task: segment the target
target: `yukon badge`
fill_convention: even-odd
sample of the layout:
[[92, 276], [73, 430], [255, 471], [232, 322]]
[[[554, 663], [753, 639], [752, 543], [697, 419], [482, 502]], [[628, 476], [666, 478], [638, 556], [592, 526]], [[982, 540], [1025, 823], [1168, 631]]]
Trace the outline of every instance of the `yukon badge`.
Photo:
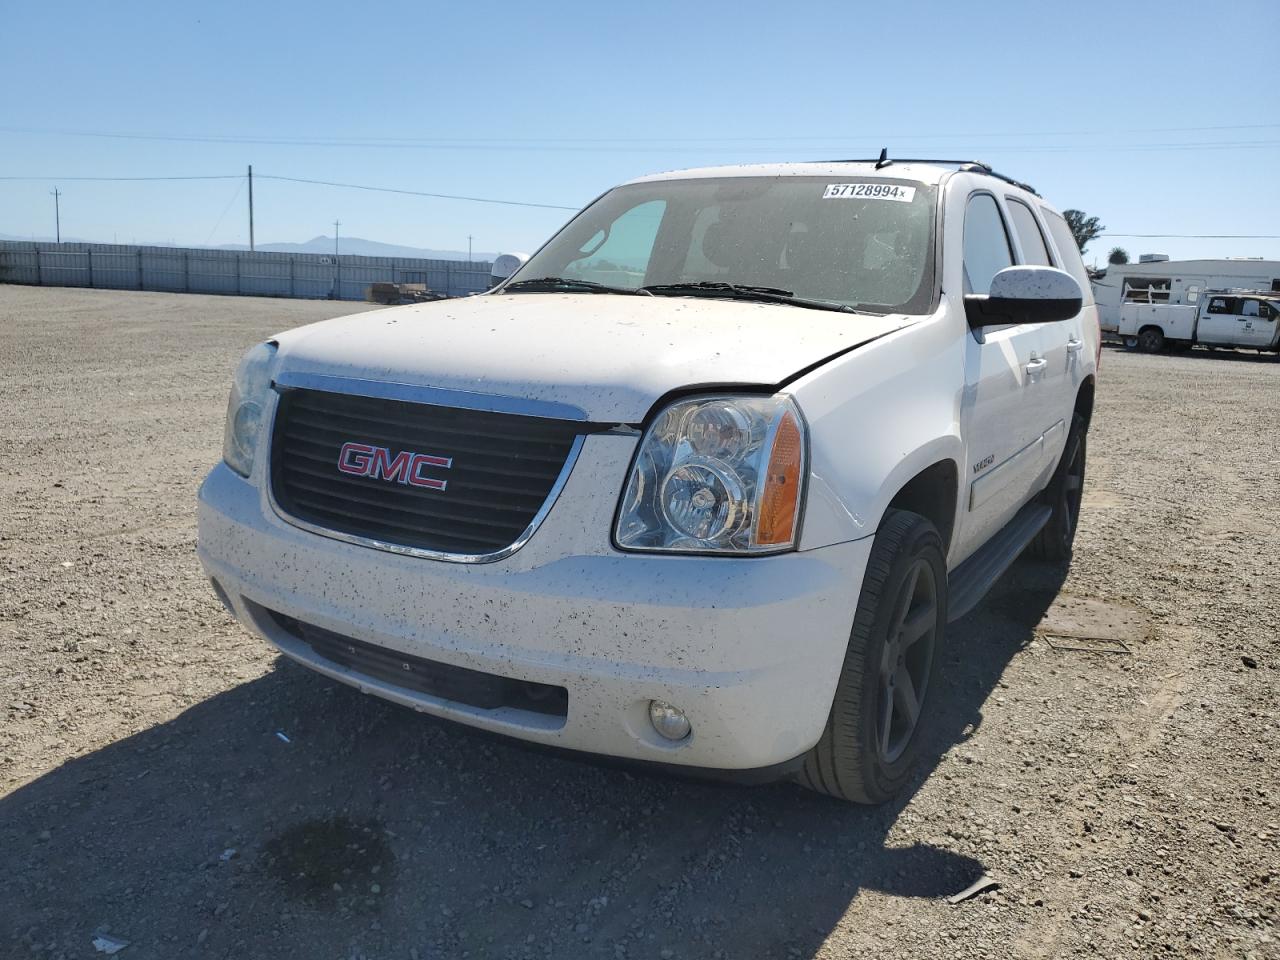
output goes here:
[[337, 465], [339, 470], [346, 474], [383, 480], [443, 492], [447, 486], [447, 481], [422, 475], [425, 467], [448, 469], [452, 466], [452, 458], [443, 457], [407, 451], [401, 451], [393, 456], [388, 448], [355, 442], [346, 442], [342, 446]]

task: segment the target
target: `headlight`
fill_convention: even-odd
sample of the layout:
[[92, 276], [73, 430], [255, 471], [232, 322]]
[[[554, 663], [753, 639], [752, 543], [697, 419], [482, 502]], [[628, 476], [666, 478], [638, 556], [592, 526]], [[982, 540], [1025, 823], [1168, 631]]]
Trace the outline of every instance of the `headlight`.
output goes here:
[[794, 547], [806, 467], [806, 440], [801, 415], [790, 397], [780, 396], [714, 396], [680, 400], [663, 410], [643, 437], [619, 509], [614, 539], [621, 549], [646, 551], [756, 553], [781, 551]]
[[246, 477], [251, 473], [265, 414], [271, 381], [271, 367], [277, 348], [274, 343], [266, 342], [253, 347], [244, 355], [235, 374], [229, 398], [224, 436], [223, 459], [232, 469]]

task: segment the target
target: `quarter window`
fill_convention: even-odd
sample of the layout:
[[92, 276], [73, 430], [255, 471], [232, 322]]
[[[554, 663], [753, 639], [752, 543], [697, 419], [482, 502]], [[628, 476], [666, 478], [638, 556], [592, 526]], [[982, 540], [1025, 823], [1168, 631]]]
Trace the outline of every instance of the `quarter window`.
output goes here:
[[1025, 263], [1033, 265], [1053, 266], [1042, 232], [1029, 207], [1017, 200], [1006, 198], [1011, 220], [1022, 249]]
[[1218, 297], [1211, 298], [1207, 313], [1211, 314], [1228, 315], [1234, 315], [1235, 311], [1235, 303], [1234, 298]]
[[607, 226], [600, 229], [579, 248], [578, 255], [567, 264], [564, 273], [567, 278], [588, 280], [622, 288], [637, 288], [644, 283], [646, 267], [665, 212], [666, 203], [662, 200], [650, 200], [629, 208]]
[[1074, 238], [1064, 218], [1050, 208], [1041, 206], [1041, 212], [1048, 227], [1062, 265], [1077, 281], [1081, 288], [1084, 306], [1092, 305], [1094, 301], [1090, 278], [1085, 268]]
[[994, 197], [988, 194], [976, 194], [969, 201], [964, 224], [964, 265], [966, 292], [987, 295], [994, 275], [1014, 263], [1005, 225]]

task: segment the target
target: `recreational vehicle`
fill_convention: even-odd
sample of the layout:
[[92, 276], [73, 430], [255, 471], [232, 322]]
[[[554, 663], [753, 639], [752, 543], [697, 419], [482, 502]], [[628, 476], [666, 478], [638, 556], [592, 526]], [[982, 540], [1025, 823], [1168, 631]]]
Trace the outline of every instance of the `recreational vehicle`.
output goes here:
[[1145, 255], [1139, 263], [1110, 265], [1102, 275], [1095, 277], [1092, 283], [1103, 333], [1117, 334], [1121, 320], [1121, 305], [1125, 303], [1185, 305], [1197, 305], [1206, 290], [1243, 289], [1260, 292], [1280, 293], [1280, 261], [1257, 259], [1210, 259], [1175, 261]]

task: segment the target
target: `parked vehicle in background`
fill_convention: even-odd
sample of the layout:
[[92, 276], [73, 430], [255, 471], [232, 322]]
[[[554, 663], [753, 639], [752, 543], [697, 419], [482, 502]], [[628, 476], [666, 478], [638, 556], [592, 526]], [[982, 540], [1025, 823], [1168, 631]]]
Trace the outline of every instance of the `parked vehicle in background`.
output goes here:
[[316, 672], [427, 713], [544, 745], [757, 781], [791, 774], [812, 788], [853, 802], [884, 802], [906, 783], [935, 699], [945, 626], [972, 608], [1024, 548], [1058, 562], [1070, 558], [1080, 507], [1100, 341], [1086, 273], [1066, 221], [1031, 189], [976, 163], [880, 160], [713, 168], [646, 177], [611, 190], [585, 209], [494, 291], [467, 299], [402, 307], [293, 329], [249, 350], [233, 378], [222, 461], [200, 488], [198, 553], [219, 597], [241, 622]]
[[528, 260], [528, 255], [523, 253], [508, 253], [497, 256], [491, 265], [491, 283], [494, 287], [508, 278]]
[[1126, 303], [1122, 306], [1119, 333], [1126, 346], [1154, 354], [1168, 348], [1186, 348], [1197, 344], [1220, 347], [1244, 347], [1266, 352], [1280, 352], [1280, 296], [1246, 291], [1206, 291], [1197, 305], [1179, 305]]
[[1138, 263], [1110, 265], [1093, 279], [1092, 286], [1103, 333], [1119, 334], [1122, 307], [1126, 304], [1165, 305], [1197, 305], [1206, 290], [1244, 289], [1253, 291], [1280, 292], [1280, 261], [1257, 259], [1215, 259], [1172, 261], [1162, 254], [1143, 254]]
[[396, 305], [419, 302], [429, 302], [448, 298], [446, 293], [430, 289], [424, 283], [405, 283], [375, 282], [366, 287], [365, 298], [367, 302]]

